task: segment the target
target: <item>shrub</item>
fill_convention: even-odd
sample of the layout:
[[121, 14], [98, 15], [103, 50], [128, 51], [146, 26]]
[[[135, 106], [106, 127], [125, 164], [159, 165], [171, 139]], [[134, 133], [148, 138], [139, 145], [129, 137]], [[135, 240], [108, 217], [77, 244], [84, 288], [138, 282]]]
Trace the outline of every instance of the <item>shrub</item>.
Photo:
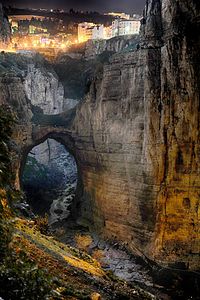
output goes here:
[[14, 116], [11, 112], [10, 108], [5, 106], [1, 106], [3, 107], [0, 107], [0, 187], [4, 187], [4, 186], [9, 184], [10, 182], [11, 177], [10, 162], [8, 143], [12, 132], [12, 128], [15, 121], [14, 120]]
[[51, 288], [52, 283], [50, 278], [44, 270], [38, 269], [36, 265], [27, 259], [25, 253], [21, 252], [20, 254], [16, 255], [14, 253], [6, 259], [0, 268], [0, 296], [5, 300], [27, 299], [32, 300], [46, 299], [49, 294], [50, 294]]
[[[20, 194], [12, 189], [11, 181], [12, 177], [10, 155], [8, 146], [14, 122], [14, 117], [9, 108], [7, 107], [0, 107], [0, 296], [5, 300], [28, 299], [30, 300], [45, 299], [50, 292], [51, 288], [51, 281], [46, 272], [40, 269], [26, 257], [25, 253], [19, 249], [21, 253], [16, 253], [11, 249], [10, 244], [12, 239], [13, 227], [11, 221], [12, 214], [8, 204], [8, 199], [12, 201], [19, 198]], [[45, 231], [46, 229], [44, 219], [41, 226]]]
[[37, 229], [41, 234], [48, 235], [49, 231], [48, 215], [46, 213], [45, 216], [37, 216], [35, 219], [35, 224]]
[[8, 143], [12, 132], [12, 128], [14, 121], [14, 117], [9, 108], [4, 106], [0, 107], [0, 261], [2, 261], [7, 253], [12, 236], [12, 227], [9, 221], [8, 211], [9, 212], [7, 201], [7, 193], [6, 189], [10, 184], [11, 179], [10, 162], [9, 152], [8, 147]]
[[10, 223], [2, 217], [2, 214], [0, 214], [0, 263], [1, 263], [5, 256], [8, 254], [9, 250], [9, 244], [12, 238], [12, 233], [13, 229]]

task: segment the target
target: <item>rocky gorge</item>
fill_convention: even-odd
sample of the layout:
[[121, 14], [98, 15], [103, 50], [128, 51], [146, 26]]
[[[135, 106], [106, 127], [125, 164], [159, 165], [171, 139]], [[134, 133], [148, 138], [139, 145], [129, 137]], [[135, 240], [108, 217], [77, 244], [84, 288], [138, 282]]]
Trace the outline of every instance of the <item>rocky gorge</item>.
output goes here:
[[59, 73], [39, 56], [27, 57], [20, 55], [1, 54], [0, 75], [0, 104], [10, 105], [16, 113], [18, 120], [14, 130], [10, 147], [12, 158], [12, 168], [15, 173], [14, 184], [19, 189], [25, 162], [28, 154], [32, 148], [51, 138], [64, 145], [77, 161], [78, 179], [76, 195], [72, 205], [72, 215], [77, 223], [98, 233], [102, 238], [111, 240], [123, 245], [131, 252], [165, 267], [185, 271], [200, 271], [200, 227], [199, 216], [200, 212], [199, 151], [199, 115], [200, 76], [198, 67], [200, 42], [198, 33], [200, 25], [199, 21], [200, 5], [197, 0], [174, 1], [170, 0], [148, 0], [144, 12], [138, 46], [133, 50], [112, 55], [105, 63], [95, 65], [95, 71], [90, 73], [89, 80], [85, 82], [85, 96], [78, 99], [67, 98], [75, 104], [66, 109], [66, 94], [69, 87], [64, 86]]
[[199, 72], [196, 64], [198, 60], [199, 37], [190, 34], [199, 30], [199, 4], [195, 1], [182, 1], [175, 4], [169, 1], [148, 1], [146, 6], [141, 33], [140, 49], [127, 54], [118, 54], [112, 57], [109, 64], [104, 67], [103, 73], [99, 74], [93, 82], [84, 103], [78, 108], [73, 124], [73, 128], [81, 166], [85, 196], [80, 204], [82, 208], [81, 216], [93, 221], [94, 225], [106, 236], [115, 237], [127, 243], [132, 250], [136, 249], [152, 259], [165, 264], [182, 263], [188, 269], [199, 269], [199, 217], [198, 148], [199, 142], [198, 138]]

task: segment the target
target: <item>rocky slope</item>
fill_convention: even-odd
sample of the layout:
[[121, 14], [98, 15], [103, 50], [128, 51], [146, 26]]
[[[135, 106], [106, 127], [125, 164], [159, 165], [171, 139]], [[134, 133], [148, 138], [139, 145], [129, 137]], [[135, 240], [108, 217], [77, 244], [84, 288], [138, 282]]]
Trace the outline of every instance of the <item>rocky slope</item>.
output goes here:
[[[19, 167], [30, 148], [50, 136], [60, 140], [72, 151], [78, 163], [79, 185], [82, 196], [76, 203], [74, 210], [80, 222], [96, 229], [106, 237], [121, 241], [127, 245], [131, 251], [141, 254], [164, 265], [177, 266], [182, 268], [199, 269], [199, 246], [199, 194], [200, 190], [199, 173], [199, 80], [198, 57], [200, 42], [197, 33], [199, 29], [199, 15], [200, 9], [198, 1], [148, 0], [142, 23], [140, 48], [132, 52], [114, 55], [107, 64], [97, 72], [88, 94], [75, 111], [66, 117], [64, 127], [36, 126], [31, 122], [32, 110], [24, 89], [23, 81], [16, 73], [2, 76], [0, 80], [1, 93], [0, 102], [8, 102], [15, 105], [20, 117], [21, 131], [17, 130], [13, 137], [16, 143], [13, 163], [19, 176]], [[16, 186], [19, 179], [17, 175]]]

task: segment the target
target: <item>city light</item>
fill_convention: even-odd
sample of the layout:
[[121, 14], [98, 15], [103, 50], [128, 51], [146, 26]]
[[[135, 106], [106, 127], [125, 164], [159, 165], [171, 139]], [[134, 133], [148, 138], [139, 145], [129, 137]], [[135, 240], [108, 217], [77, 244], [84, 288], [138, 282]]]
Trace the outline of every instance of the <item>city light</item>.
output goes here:
[[[20, 53], [20, 51], [29, 53], [34, 52], [32, 53], [38, 52], [48, 56], [52, 53], [52, 57], [56, 53], [63, 52], [67, 52], [71, 46], [84, 43], [90, 40], [105, 40], [117, 36], [129, 34], [138, 34], [140, 26], [140, 18], [136, 15], [131, 16], [123, 13], [107, 13], [114, 18], [112, 23], [110, 25], [98, 24], [90, 22], [84, 22], [77, 24], [70, 25], [72, 33], [67, 33], [67, 29], [66, 24], [64, 27], [63, 21], [59, 19], [55, 19], [54, 17], [48, 17], [32, 15], [18, 15], [10, 16], [9, 20], [12, 32], [12, 38], [10, 44], [6, 46], [2, 46], [0, 50], [6, 52], [15, 52]], [[52, 8], [50, 11], [55, 12]], [[48, 25], [50, 21], [51, 26]], [[52, 26], [54, 29], [52, 32]]]

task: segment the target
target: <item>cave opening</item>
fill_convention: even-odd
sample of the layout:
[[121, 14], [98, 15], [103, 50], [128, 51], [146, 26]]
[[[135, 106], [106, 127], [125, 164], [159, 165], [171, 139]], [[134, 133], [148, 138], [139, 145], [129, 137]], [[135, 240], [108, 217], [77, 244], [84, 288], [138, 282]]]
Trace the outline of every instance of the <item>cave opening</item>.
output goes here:
[[34, 215], [44, 216], [46, 213], [48, 216], [50, 226], [51, 225], [67, 220], [71, 214], [73, 202], [76, 196], [78, 183], [78, 169], [76, 160], [72, 153], [66, 147], [63, 143], [52, 138], [47, 138], [47, 139], [33, 147], [27, 152], [23, 165], [21, 175], [21, 184], [26, 196], [27, 202], [30, 206]]

